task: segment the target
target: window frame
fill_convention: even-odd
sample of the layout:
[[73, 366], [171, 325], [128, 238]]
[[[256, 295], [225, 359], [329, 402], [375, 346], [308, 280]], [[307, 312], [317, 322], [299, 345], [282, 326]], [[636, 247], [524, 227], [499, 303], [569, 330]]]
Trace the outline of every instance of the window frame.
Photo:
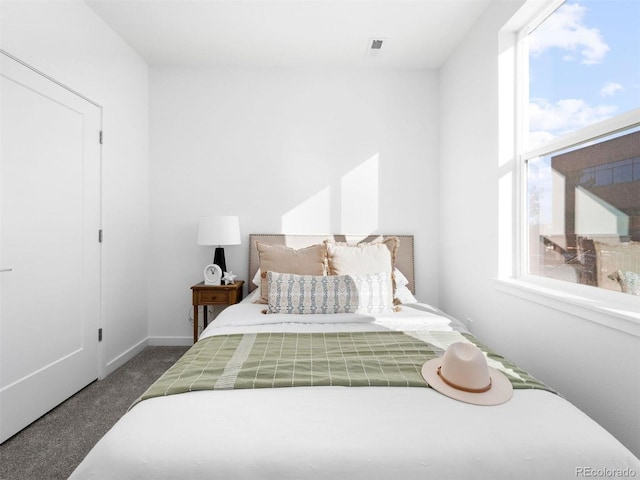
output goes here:
[[640, 336], [640, 297], [597, 287], [563, 281], [528, 273], [529, 254], [528, 250], [527, 173], [527, 162], [533, 159], [603, 138], [633, 128], [640, 127], [640, 108], [625, 112], [608, 119], [555, 138], [541, 145], [525, 151], [525, 140], [529, 133], [528, 109], [529, 105], [529, 59], [528, 36], [567, 0], [550, 0], [515, 31], [514, 81], [515, 85], [514, 172], [515, 176], [514, 215], [514, 259], [511, 278], [497, 278], [497, 285], [499, 290], [566, 312], [571, 313], [610, 327]]

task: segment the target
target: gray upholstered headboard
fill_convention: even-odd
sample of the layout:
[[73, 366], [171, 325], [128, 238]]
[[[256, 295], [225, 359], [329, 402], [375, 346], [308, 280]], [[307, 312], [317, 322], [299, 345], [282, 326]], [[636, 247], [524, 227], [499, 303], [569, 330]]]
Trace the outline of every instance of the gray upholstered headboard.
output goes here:
[[[320, 243], [326, 239], [332, 239], [338, 242], [345, 242], [354, 243], [371, 241], [381, 235], [371, 235], [367, 236], [332, 234], [322, 235], [299, 235], [277, 234], [250, 234], [249, 239], [249, 259], [248, 286], [248, 292], [253, 291], [256, 287], [251, 281], [255, 275], [259, 267], [259, 261], [258, 252], [256, 246], [256, 240], [265, 243], [280, 245], [284, 245], [295, 249], [302, 248], [315, 244]], [[407, 286], [412, 293], [415, 293], [414, 258], [414, 237], [411, 235], [383, 235], [384, 238], [395, 236], [399, 239], [399, 246], [396, 258], [396, 266], [406, 277], [409, 282]]]

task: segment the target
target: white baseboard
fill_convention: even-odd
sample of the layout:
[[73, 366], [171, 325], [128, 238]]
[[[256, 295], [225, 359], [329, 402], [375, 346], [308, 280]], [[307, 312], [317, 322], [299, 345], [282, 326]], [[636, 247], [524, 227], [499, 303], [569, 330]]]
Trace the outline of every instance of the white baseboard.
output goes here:
[[103, 378], [105, 377], [130, 360], [142, 351], [146, 347], [149, 345], [149, 338], [146, 338], [126, 351], [124, 352], [114, 359], [108, 362], [107, 362]]
[[138, 343], [114, 359], [108, 362], [104, 370], [104, 374], [101, 379], [105, 377], [130, 360], [138, 354], [148, 346], [189, 346], [193, 345], [193, 338], [189, 336], [185, 337], [148, 337]]

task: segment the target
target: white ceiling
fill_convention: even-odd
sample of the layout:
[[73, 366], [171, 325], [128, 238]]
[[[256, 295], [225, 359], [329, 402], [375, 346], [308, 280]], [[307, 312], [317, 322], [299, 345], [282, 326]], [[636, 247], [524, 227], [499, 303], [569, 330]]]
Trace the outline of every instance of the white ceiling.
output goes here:
[[[216, 67], [327, 67], [341, 68], [368, 67], [426, 69], [439, 69], [491, 0], [351, 0], [347, 1], [323, 0], [84, 0], [88, 5], [140, 55], [151, 65], [209, 66]], [[378, 56], [367, 55], [370, 38], [386, 38]]]

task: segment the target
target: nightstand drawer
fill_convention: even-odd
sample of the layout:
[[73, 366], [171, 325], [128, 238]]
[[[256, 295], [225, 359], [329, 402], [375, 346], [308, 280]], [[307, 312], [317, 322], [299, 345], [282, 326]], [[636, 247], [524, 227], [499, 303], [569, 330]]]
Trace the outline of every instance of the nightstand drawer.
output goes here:
[[200, 291], [199, 294], [199, 303], [212, 303], [229, 304], [229, 292], [223, 291]]
[[[193, 314], [193, 327], [194, 331], [193, 335], [194, 343], [198, 340], [198, 314], [199, 306], [208, 305], [221, 305], [226, 306], [236, 304], [242, 300], [243, 288], [244, 281], [238, 280], [233, 283], [226, 285], [204, 285], [204, 281], [191, 287], [192, 292]], [[208, 308], [203, 308], [203, 327], [206, 328], [208, 324]]]

